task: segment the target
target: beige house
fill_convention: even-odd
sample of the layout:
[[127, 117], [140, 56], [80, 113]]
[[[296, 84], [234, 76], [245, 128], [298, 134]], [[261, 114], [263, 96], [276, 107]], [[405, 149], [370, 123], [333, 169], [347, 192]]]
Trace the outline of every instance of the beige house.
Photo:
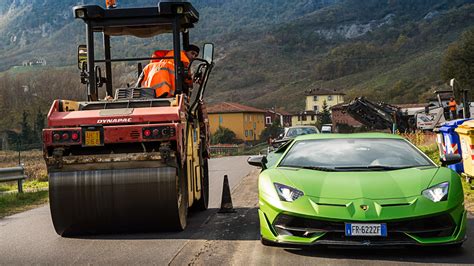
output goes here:
[[236, 134], [236, 138], [245, 141], [254, 141], [259, 140], [261, 134], [265, 127], [265, 115], [266, 111], [256, 108], [236, 103], [228, 102], [222, 102], [209, 106], [207, 109], [211, 134], [215, 133], [219, 127], [228, 128]]
[[315, 89], [311, 89], [305, 92], [306, 98], [306, 104], [305, 111], [313, 111], [316, 113], [322, 111], [323, 104], [325, 100], [328, 107], [328, 111], [333, 106], [344, 102], [344, 93], [338, 91], [333, 89], [328, 89], [319, 88]]
[[305, 111], [303, 112], [297, 113], [292, 115], [291, 125], [293, 126], [310, 125], [315, 125], [317, 121], [317, 117], [316, 112], [312, 111]]

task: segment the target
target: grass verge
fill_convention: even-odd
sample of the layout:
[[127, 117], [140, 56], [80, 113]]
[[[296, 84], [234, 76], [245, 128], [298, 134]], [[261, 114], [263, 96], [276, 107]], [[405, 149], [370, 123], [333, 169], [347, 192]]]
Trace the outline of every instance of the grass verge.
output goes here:
[[[0, 218], [31, 209], [32, 209], [48, 202], [48, 185], [46, 167], [43, 157], [42, 151], [39, 150], [21, 151], [21, 162], [25, 168], [25, 173], [28, 178], [24, 181], [23, 186], [25, 193], [17, 193], [18, 189], [16, 181], [10, 182], [0, 183]], [[0, 168], [5, 167], [13, 167], [18, 165], [18, 152], [10, 151], [0, 151]]]
[[[47, 187], [48, 189], [48, 182], [46, 181], [42, 181], [35, 179], [31, 179], [33, 180], [27, 179], [29, 180], [24, 181], [23, 186], [24, 191], [31, 191], [46, 190]], [[17, 181], [12, 182], [0, 183], [0, 192], [13, 191], [17, 191], [18, 189]]]
[[5, 193], [0, 196], [0, 218], [11, 215], [17, 213], [32, 209], [48, 202], [48, 191], [35, 191], [37, 192], [15, 193]]
[[429, 157], [437, 164], [440, 165], [440, 160], [439, 155], [438, 148], [436, 144], [430, 144], [432, 145], [423, 146], [419, 146], [419, 149]]
[[465, 205], [466, 209], [472, 213], [474, 213], [474, 190], [471, 190], [470, 186], [471, 185], [466, 182], [461, 182], [463, 183], [463, 187], [465, 199]]

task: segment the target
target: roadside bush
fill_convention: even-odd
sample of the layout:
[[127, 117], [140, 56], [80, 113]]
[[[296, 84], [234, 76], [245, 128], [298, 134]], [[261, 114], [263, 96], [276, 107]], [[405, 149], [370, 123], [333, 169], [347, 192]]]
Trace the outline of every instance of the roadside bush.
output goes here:
[[260, 139], [261, 142], [267, 142], [269, 138], [270, 138], [274, 139], [278, 137], [279, 134], [283, 133], [283, 129], [281, 126], [279, 121], [277, 120], [275, 120], [272, 124], [271, 126], [265, 128], [262, 132], [259, 139]]
[[370, 130], [367, 126], [363, 125], [358, 127], [356, 127], [346, 124], [337, 123], [336, 126], [336, 132], [339, 133], [359, 133], [370, 132], [374, 130]]
[[428, 146], [434, 143], [436, 143], [436, 135], [433, 133], [426, 133], [422, 131], [416, 131], [413, 133], [399, 133], [399, 135], [407, 139], [412, 143], [417, 146]]
[[418, 148], [435, 162], [435, 163], [440, 164], [440, 160], [439, 155], [438, 148], [436, 144], [430, 144], [432, 145], [424, 146], [418, 146]]
[[236, 134], [231, 130], [227, 128], [221, 127], [219, 127], [215, 133], [211, 135], [211, 144], [231, 144], [236, 143]]

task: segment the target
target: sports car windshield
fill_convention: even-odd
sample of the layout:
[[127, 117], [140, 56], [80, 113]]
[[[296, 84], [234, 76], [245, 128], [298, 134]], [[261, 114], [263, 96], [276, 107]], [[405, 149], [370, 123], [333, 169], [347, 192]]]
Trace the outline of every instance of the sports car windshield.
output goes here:
[[321, 139], [319, 140], [305, 140], [297, 141], [290, 149], [281, 162], [279, 166], [304, 168], [327, 171], [376, 170], [388, 170], [424, 166], [435, 166], [430, 160], [405, 140], [397, 139]]

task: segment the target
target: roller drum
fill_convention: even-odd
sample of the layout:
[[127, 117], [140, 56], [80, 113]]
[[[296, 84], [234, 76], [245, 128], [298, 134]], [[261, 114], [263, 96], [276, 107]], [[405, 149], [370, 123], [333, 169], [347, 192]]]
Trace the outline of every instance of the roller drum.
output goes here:
[[174, 229], [183, 230], [186, 225], [187, 204], [185, 195], [186, 191], [183, 178], [179, 178], [177, 168], [171, 167], [163, 167], [159, 168], [119, 169], [61, 172], [53, 172], [49, 174], [50, 196], [50, 205], [53, 223], [56, 231], [59, 235], [65, 236], [114, 232], [133, 232], [156, 231]]

